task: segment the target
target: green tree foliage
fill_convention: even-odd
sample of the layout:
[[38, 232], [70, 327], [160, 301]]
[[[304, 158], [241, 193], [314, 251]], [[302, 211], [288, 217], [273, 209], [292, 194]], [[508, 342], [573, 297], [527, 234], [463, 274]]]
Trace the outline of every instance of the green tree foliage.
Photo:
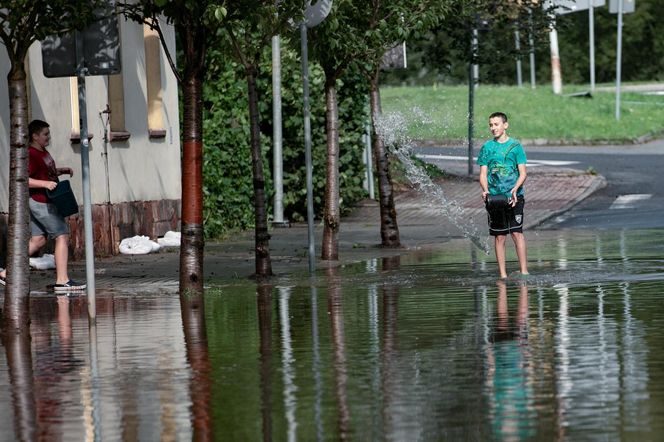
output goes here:
[[[222, 51], [210, 49], [204, 92], [204, 134], [205, 144], [204, 187], [205, 203], [204, 212], [206, 237], [219, 237], [234, 231], [253, 226], [251, 161], [249, 139], [248, 108], [244, 70], [238, 63], [229, 61]], [[294, 222], [306, 220], [306, 191], [303, 131], [302, 88], [299, 54], [284, 43], [282, 49], [282, 88], [284, 216]], [[342, 77], [340, 95], [340, 190], [342, 211], [346, 211], [367, 194], [361, 186], [366, 171], [362, 163], [364, 125], [368, 118], [365, 83], [356, 70]], [[310, 88], [311, 118], [314, 173], [314, 205], [317, 217], [322, 214], [325, 182], [325, 119], [324, 76], [321, 68], [313, 63], [310, 68]], [[266, 167], [266, 187], [270, 214], [273, 193], [271, 175], [267, 169], [272, 170], [272, 121], [271, 56], [270, 48], [265, 48], [261, 60], [263, 74], [258, 79], [260, 118], [263, 157]], [[295, 40], [291, 47], [300, 43]]]
[[[625, 81], [664, 81], [664, 22], [661, 15], [664, 10], [664, 0], [638, 0], [635, 4], [635, 12], [623, 15], [623, 41], [621, 78]], [[589, 40], [588, 11], [582, 11], [558, 17], [559, 41], [563, 81], [571, 83], [589, 83]], [[616, 71], [617, 14], [610, 14], [607, 6], [595, 9], [595, 48], [596, 82], [614, 82]], [[542, 77], [549, 75], [548, 66], [542, 66]]]
[[[480, 82], [492, 83], [513, 82], [516, 77], [515, 62], [518, 56], [527, 61], [530, 49], [528, 39], [532, 37], [538, 56], [548, 53], [549, 31], [550, 18], [545, 10], [534, 2], [526, 2], [471, 0], [450, 3], [450, 12], [435, 28], [407, 42], [409, 67], [405, 70], [390, 72], [382, 79], [389, 84], [430, 84], [436, 82], [442, 82], [452, 84], [467, 82], [469, 65], [473, 60], [480, 65]], [[478, 45], [476, 54], [471, 53], [472, 29], [478, 29]], [[517, 51], [515, 43], [515, 29], [520, 33], [520, 51]]]
[[[469, 45], [468, 29], [470, 16], [458, 12], [453, 14], [438, 27], [422, 37], [408, 42], [409, 69], [392, 72], [383, 77], [385, 84], [430, 84], [434, 82], [443, 82], [453, 84], [467, 82]], [[635, 13], [624, 14], [622, 66], [622, 79], [626, 81], [664, 80], [664, 24], [660, 16], [664, 6], [664, 0], [638, 0]], [[521, 55], [524, 69], [528, 69], [528, 40], [531, 18], [527, 10], [520, 10], [516, 21], [510, 16], [499, 18], [492, 14], [487, 15], [489, 26], [486, 32], [480, 31], [479, 38], [480, 82], [502, 84], [514, 84], [516, 80], [516, 56]], [[589, 20], [587, 11], [556, 16], [563, 83], [589, 83]], [[617, 15], [609, 13], [608, 6], [594, 8], [596, 81], [601, 82], [611, 82], [615, 80]], [[548, 19], [542, 8], [533, 8], [532, 22], [535, 42], [537, 81], [546, 83], [550, 82]], [[521, 54], [516, 52], [514, 40], [514, 30], [517, 25], [520, 32]]]

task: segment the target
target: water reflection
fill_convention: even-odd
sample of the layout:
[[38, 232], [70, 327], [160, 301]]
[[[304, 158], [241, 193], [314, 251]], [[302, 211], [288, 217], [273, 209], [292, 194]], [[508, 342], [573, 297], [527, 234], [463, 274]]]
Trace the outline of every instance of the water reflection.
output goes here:
[[631, 232], [576, 235], [564, 232], [530, 241], [535, 263], [530, 281], [495, 281], [486, 257], [469, 250], [467, 242], [442, 250], [323, 269], [313, 278], [282, 277], [267, 284], [239, 281], [199, 297], [99, 293], [97, 327], [88, 327], [85, 298], [45, 296], [33, 298], [31, 335], [4, 335], [0, 355], [0, 391], [12, 392], [0, 398], [0, 441], [45, 439], [170, 440], [376, 440], [410, 440], [619, 439], [652, 440], [664, 432], [661, 406], [664, 400], [664, 319], [660, 304], [664, 286], [662, 235], [650, 234], [646, 242]]
[[337, 439], [342, 440], [349, 440], [349, 434], [350, 413], [348, 405], [347, 388], [348, 379], [346, 353], [345, 339], [344, 312], [341, 283], [338, 272], [338, 267], [335, 266], [326, 268], [326, 275], [328, 291], [328, 312], [330, 319], [330, 323], [332, 336], [334, 381], [334, 389], [337, 406]]
[[35, 395], [30, 336], [27, 330], [16, 332], [8, 330], [2, 330], [2, 344], [5, 350], [6, 358], [11, 389], [11, 400], [14, 419], [14, 433], [17, 439], [29, 441], [35, 440], [38, 432]]
[[260, 342], [259, 346], [260, 362], [260, 375], [261, 395], [260, 406], [262, 422], [262, 433], [264, 442], [272, 440], [272, 415], [274, 411], [272, 395], [272, 349], [273, 345], [272, 340], [272, 286], [265, 284], [259, 284], [257, 291], [256, 301], [257, 303], [258, 319]]
[[[211, 392], [211, 366], [209, 357], [203, 295], [194, 294], [180, 297], [180, 303], [187, 362], [191, 371], [189, 382], [189, 390], [191, 398], [191, 406], [193, 435], [192, 439], [196, 441], [207, 441], [214, 440], [214, 424], [211, 414], [212, 403]], [[175, 440], [176, 433], [173, 418], [163, 418], [169, 424], [162, 433], [161, 440]], [[172, 403], [175, 398], [168, 399], [164, 396], [164, 404]], [[173, 414], [174, 410], [167, 406], [169, 416]], [[168, 383], [168, 378], [163, 380]]]
[[527, 284], [521, 283], [518, 287], [518, 300], [514, 322], [510, 321], [507, 284], [505, 281], [497, 281], [496, 316], [486, 351], [486, 393], [489, 397], [490, 414], [495, 437], [499, 440], [520, 440], [531, 438], [536, 434], [533, 425], [536, 418], [533, 401], [534, 394], [533, 389], [534, 378], [530, 364], [530, 352], [528, 338], [528, 320], [529, 312]]
[[[398, 365], [397, 342], [398, 305], [399, 290], [398, 285], [386, 283], [381, 286], [383, 307], [381, 320], [382, 324], [381, 371], [381, 396], [383, 400], [382, 409], [382, 421], [384, 429], [384, 434], [396, 440], [403, 440], [404, 434], [398, 424], [399, 416], [398, 402], [395, 397], [395, 393], [399, 391], [399, 378], [397, 374]], [[400, 265], [400, 257], [383, 258], [383, 270], [390, 271], [397, 270]]]

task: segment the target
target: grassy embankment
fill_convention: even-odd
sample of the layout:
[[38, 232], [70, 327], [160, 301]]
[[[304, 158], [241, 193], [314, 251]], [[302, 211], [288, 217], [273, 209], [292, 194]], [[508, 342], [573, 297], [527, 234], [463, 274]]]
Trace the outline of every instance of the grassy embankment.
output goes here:
[[[649, 95], [624, 91], [621, 95], [621, 118], [618, 122], [615, 117], [615, 94], [611, 92], [594, 92], [591, 98], [570, 97], [552, 94], [550, 85], [542, 85], [533, 90], [527, 86], [522, 87], [479, 85], [475, 95], [475, 125], [474, 138], [480, 142], [490, 136], [487, 127], [487, 118], [490, 113], [501, 110], [510, 117], [510, 135], [523, 140], [547, 140], [553, 143], [628, 143], [659, 137], [664, 134], [664, 95]], [[382, 87], [381, 92], [383, 112], [402, 112], [409, 120], [409, 136], [416, 140], [431, 140], [439, 142], [467, 139], [468, 86], [430, 86], [426, 87]], [[580, 86], [566, 86], [564, 94], [588, 90]]]

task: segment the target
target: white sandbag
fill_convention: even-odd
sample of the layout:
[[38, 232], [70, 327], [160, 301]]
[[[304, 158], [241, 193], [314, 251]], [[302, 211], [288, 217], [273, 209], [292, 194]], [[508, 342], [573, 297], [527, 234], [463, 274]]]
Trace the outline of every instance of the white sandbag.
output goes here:
[[149, 239], [149, 237], [137, 235], [130, 238], [126, 238], [121, 241], [119, 248], [120, 253], [125, 254], [146, 254], [157, 251], [161, 248], [159, 244]]
[[54, 254], [45, 254], [40, 257], [29, 257], [29, 263], [30, 267], [41, 270], [54, 269], [56, 268], [55, 263]]
[[179, 247], [181, 243], [181, 232], [169, 231], [165, 233], [164, 238], [158, 238], [157, 240], [158, 244], [164, 247]]

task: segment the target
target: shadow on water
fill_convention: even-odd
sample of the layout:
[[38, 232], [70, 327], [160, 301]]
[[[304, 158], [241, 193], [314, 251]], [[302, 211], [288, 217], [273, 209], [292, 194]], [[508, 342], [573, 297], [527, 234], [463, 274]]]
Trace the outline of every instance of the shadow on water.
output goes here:
[[4, 335], [0, 358], [0, 411], [1, 441], [46, 439], [169, 440], [376, 440], [414, 440], [617, 439], [654, 440], [664, 431], [664, 314], [661, 307], [664, 290], [664, 231], [632, 232], [528, 232], [532, 277], [524, 281], [513, 277], [497, 282], [495, 262], [464, 241], [449, 241], [442, 249], [319, 269], [315, 277], [289, 275], [261, 285], [242, 280], [210, 290], [202, 297], [180, 297], [172, 294], [98, 292], [97, 327], [89, 328], [85, 297], [39, 296], [32, 299], [30, 335]]

